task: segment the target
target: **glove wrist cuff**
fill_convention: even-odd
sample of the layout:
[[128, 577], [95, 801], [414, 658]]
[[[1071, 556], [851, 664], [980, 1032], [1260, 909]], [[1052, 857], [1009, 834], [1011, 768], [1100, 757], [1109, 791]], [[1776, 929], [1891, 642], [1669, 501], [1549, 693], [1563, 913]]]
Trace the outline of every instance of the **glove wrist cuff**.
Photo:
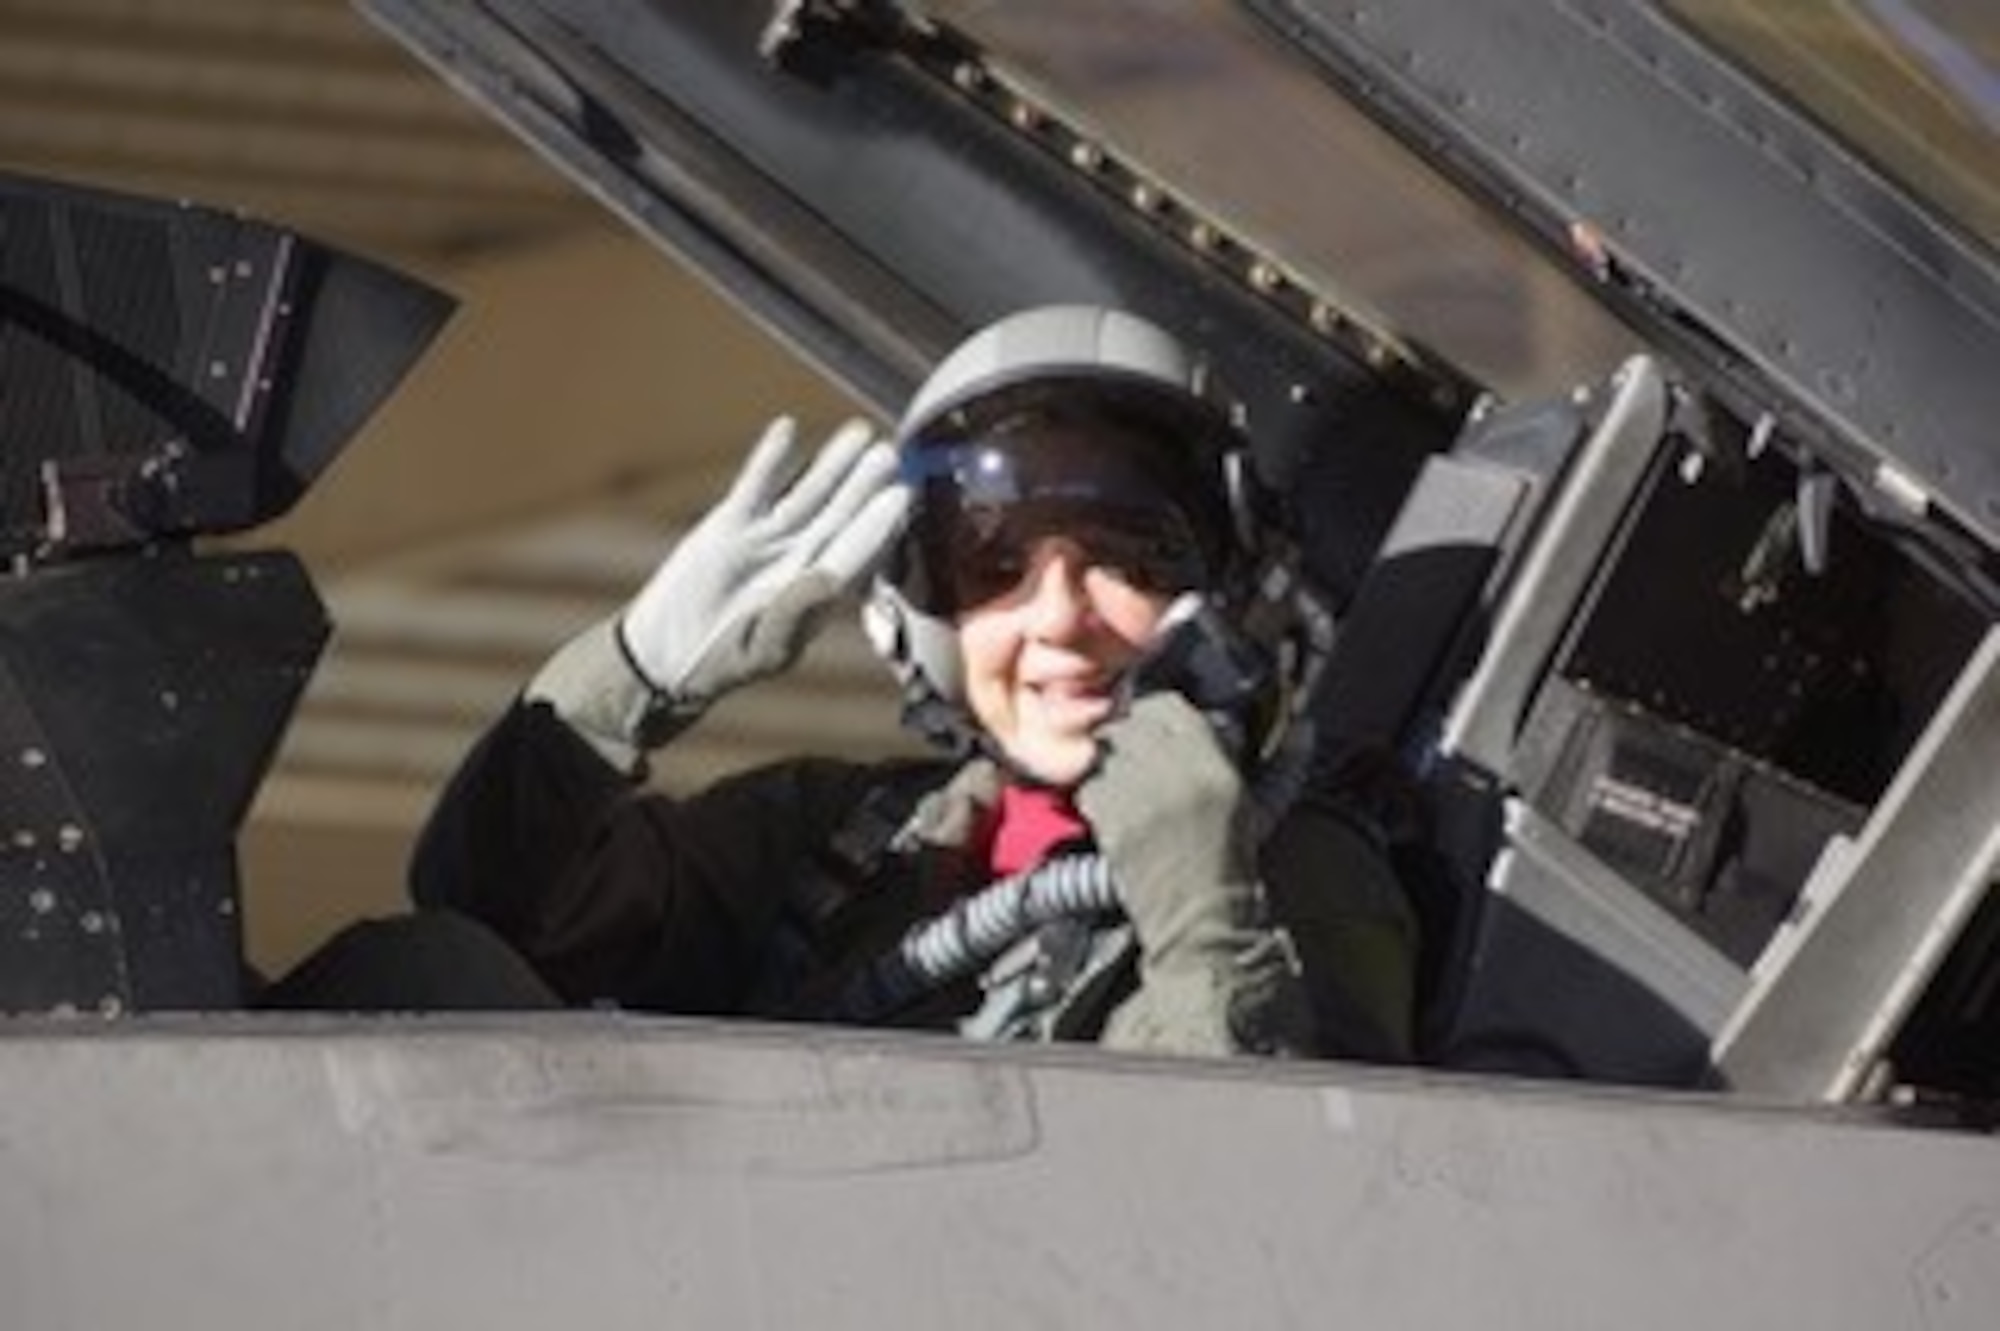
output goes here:
[[617, 617], [593, 625], [568, 641], [539, 670], [526, 688], [527, 699], [547, 702], [564, 721], [622, 770], [639, 771], [645, 753], [664, 744], [694, 719], [672, 697], [656, 687], [634, 663], [624, 645]]
[[610, 636], [627, 673], [636, 687], [625, 701], [628, 718], [623, 725], [625, 737], [642, 751], [649, 752], [662, 746], [700, 717], [705, 708], [677, 697], [652, 679], [632, 648], [623, 615], [615, 618]]

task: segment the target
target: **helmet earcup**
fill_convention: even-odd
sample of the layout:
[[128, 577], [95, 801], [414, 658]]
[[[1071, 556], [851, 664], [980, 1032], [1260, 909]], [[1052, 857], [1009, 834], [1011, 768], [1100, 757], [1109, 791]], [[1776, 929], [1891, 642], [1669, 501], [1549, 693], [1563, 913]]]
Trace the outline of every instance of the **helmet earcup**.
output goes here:
[[949, 622], [918, 610], [886, 577], [874, 579], [862, 607], [862, 626], [874, 651], [887, 663], [895, 679], [913, 701], [920, 693], [953, 707], [963, 703], [963, 667], [955, 630]]

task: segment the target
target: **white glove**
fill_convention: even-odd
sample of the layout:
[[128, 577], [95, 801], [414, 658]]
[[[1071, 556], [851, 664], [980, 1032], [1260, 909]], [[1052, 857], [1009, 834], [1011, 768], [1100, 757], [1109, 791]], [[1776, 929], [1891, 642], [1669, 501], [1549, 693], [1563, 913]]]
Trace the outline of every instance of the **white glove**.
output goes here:
[[907, 513], [908, 490], [895, 483], [895, 451], [859, 419], [841, 426], [802, 473], [795, 464], [796, 425], [782, 416], [769, 424], [730, 489], [681, 542], [627, 608], [620, 625], [621, 639], [635, 666], [678, 713], [695, 713], [743, 683], [783, 671], [794, 663], [839, 597], [857, 587], [872, 571]]
[[765, 429], [727, 493], [680, 542], [620, 615], [609, 633], [630, 669], [606, 673], [604, 625], [586, 633], [552, 659], [528, 690], [531, 697], [543, 697], [594, 739], [643, 748], [658, 745], [728, 691], [792, 666], [842, 596], [859, 587], [873, 571], [905, 519], [910, 495], [897, 481], [894, 448], [858, 419], [840, 426], [803, 471], [796, 463], [796, 423], [780, 416]]

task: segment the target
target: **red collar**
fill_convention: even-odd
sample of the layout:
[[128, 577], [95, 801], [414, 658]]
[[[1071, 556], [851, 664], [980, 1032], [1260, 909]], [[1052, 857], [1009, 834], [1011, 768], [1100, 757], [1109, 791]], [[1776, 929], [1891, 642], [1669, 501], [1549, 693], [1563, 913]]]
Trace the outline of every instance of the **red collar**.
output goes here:
[[1068, 792], [1043, 787], [1009, 784], [1002, 789], [989, 855], [990, 867], [996, 878], [1012, 875], [1039, 863], [1061, 845], [1089, 838], [1088, 827], [1076, 810]]

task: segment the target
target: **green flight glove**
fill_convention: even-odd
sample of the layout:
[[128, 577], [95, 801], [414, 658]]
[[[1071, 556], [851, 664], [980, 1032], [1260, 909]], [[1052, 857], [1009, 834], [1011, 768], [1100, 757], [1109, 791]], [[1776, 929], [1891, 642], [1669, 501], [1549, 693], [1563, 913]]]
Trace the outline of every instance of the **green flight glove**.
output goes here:
[[1100, 731], [1101, 762], [1077, 791], [1077, 805], [1092, 829], [1140, 943], [1141, 992], [1115, 1015], [1106, 1042], [1191, 1053], [1304, 1052], [1311, 1048], [1311, 1017], [1290, 937], [1273, 924], [1257, 871], [1256, 816], [1239, 771], [1207, 716], [1179, 692], [1143, 693]]

